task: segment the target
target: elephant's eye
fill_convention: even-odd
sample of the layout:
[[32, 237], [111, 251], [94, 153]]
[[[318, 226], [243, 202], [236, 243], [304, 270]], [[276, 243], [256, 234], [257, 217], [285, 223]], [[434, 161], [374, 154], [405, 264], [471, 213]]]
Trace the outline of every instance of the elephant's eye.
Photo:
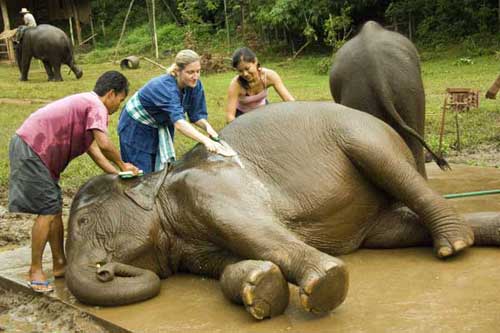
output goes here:
[[78, 225], [82, 226], [83, 225], [87, 224], [89, 220], [88, 219], [87, 217], [82, 217], [78, 219]]

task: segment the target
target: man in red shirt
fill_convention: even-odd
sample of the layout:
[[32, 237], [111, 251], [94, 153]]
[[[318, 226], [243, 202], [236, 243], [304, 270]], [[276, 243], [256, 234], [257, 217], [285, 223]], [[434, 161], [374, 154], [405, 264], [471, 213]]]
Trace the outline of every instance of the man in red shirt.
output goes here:
[[63, 247], [64, 233], [62, 219], [62, 201], [61, 190], [58, 183], [60, 175], [72, 159], [86, 152], [103, 171], [116, 174], [120, 171], [131, 171], [137, 175], [138, 169], [132, 164], [123, 162], [118, 150], [108, 137], [108, 116], [116, 112], [128, 93], [128, 80], [118, 71], [110, 71], [103, 74], [97, 81], [93, 91], [69, 96], [49, 104], [34, 112], [21, 126], [11, 140], [9, 150], [10, 167], [9, 188], [9, 208], [11, 212], [29, 213], [38, 215], [32, 229], [32, 255], [29, 279], [32, 289], [37, 292], [45, 292], [54, 290], [42, 269], [42, 255], [48, 241], [52, 250], [54, 278], [64, 276], [66, 261]]

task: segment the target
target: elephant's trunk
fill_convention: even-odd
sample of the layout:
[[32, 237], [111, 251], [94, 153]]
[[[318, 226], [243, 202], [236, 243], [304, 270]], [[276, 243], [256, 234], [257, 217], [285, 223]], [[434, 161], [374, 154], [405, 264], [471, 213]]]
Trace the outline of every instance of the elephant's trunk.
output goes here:
[[79, 266], [75, 264], [70, 264], [66, 271], [66, 283], [69, 289], [77, 299], [83, 303], [94, 305], [109, 306], [128, 304], [148, 299], [158, 294], [160, 290], [160, 281], [157, 275], [150, 271], [124, 264], [118, 263], [109, 263], [99, 268], [87, 266]]

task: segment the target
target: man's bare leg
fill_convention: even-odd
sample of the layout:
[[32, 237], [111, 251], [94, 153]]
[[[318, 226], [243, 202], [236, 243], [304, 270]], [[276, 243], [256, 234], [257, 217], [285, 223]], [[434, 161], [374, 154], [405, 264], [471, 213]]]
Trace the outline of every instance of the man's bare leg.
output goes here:
[[[47, 277], [43, 271], [42, 264], [43, 253], [48, 240], [51, 224], [55, 217], [55, 215], [39, 215], [36, 219], [32, 227], [31, 256], [31, 265], [29, 273], [29, 280], [43, 282], [47, 281]], [[40, 285], [32, 285], [32, 288], [36, 291], [44, 291], [49, 289], [48, 286]]]
[[53, 274], [55, 278], [63, 277], [65, 272], [66, 260], [64, 252], [64, 228], [62, 218], [62, 213], [55, 215], [55, 216], [50, 225], [50, 229], [48, 239], [51, 248], [53, 261]]

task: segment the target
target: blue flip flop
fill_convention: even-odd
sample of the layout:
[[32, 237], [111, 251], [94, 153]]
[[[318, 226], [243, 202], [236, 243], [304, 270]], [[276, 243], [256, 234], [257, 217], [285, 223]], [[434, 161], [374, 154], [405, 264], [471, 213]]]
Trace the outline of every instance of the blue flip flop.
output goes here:
[[[40, 293], [46, 293], [54, 291], [54, 289], [50, 281], [49, 280], [45, 281], [41, 281], [33, 280], [28, 282], [28, 286], [35, 292]], [[45, 289], [37, 289], [37, 287], [45, 287]]]

